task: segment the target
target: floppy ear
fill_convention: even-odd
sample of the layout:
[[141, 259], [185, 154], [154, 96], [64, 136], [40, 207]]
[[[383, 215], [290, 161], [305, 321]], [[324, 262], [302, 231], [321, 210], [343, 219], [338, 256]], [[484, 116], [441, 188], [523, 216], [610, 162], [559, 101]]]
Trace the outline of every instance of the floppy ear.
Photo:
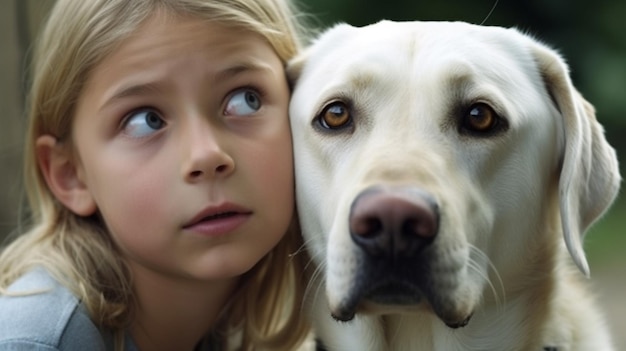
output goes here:
[[304, 65], [306, 61], [306, 57], [308, 57], [307, 52], [305, 51], [289, 61], [286, 67], [286, 74], [289, 85], [292, 91], [296, 83], [302, 72]]
[[343, 41], [350, 39], [348, 34], [356, 28], [346, 23], [338, 23], [319, 34], [306, 49], [288, 62], [286, 69], [286, 73], [288, 81], [292, 90], [296, 82], [303, 72], [305, 64], [309, 57], [315, 53], [321, 52], [323, 54], [327, 47], [341, 46]]
[[538, 43], [534, 43], [533, 53], [548, 91], [561, 115], [565, 141], [564, 148], [561, 152], [561, 166], [559, 184], [559, 198], [561, 219], [564, 238], [569, 252], [577, 266], [585, 275], [589, 276], [589, 268], [583, 249], [583, 239], [586, 231], [609, 207], [617, 195], [621, 179], [615, 150], [607, 143], [602, 126], [596, 120], [594, 107], [585, 100], [572, 85], [566, 64], [556, 52]]

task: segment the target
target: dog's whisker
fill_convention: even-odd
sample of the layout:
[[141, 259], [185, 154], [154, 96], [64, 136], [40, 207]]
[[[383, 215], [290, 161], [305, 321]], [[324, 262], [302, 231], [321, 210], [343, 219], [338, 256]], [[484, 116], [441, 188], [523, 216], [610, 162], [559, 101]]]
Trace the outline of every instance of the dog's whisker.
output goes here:
[[502, 294], [503, 303], [506, 303], [506, 292], [504, 284], [501, 276], [497, 268], [486, 254], [477, 248], [476, 249], [485, 257], [486, 261], [486, 262], [493, 273], [498, 282], [499, 287]]
[[309, 256], [309, 259], [307, 263], [304, 268], [305, 270], [309, 268], [310, 265], [312, 265], [316, 266], [315, 258], [320, 257], [323, 259], [317, 261], [320, 262], [325, 262], [323, 263], [324, 265], [326, 264], [324, 259], [323, 258], [325, 254], [322, 252], [307, 252]]
[[289, 254], [290, 259], [291, 258], [303, 252], [305, 252], [306, 248], [304, 244], [303, 244], [294, 252]]
[[[318, 281], [321, 281], [320, 276], [323, 276], [323, 272], [326, 266], [325, 261], [321, 265], [315, 266], [315, 270], [312, 273], [305, 288], [304, 297], [302, 303], [303, 310], [305, 302], [309, 300], [309, 296], [313, 296], [311, 300], [315, 301], [317, 299], [323, 284], [319, 284]], [[307, 266], [313, 262], [312, 258], [306, 266]], [[312, 288], [315, 288], [315, 290], [312, 294]]]
[[[289, 258], [292, 258], [300, 254], [305, 254], [309, 256], [309, 258], [304, 268], [306, 270], [308, 269], [310, 265], [315, 265], [315, 263], [314, 259], [318, 257], [323, 257], [324, 253], [322, 252], [310, 250], [308, 247], [309, 243], [313, 241], [313, 239], [307, 239], [309, 240], [305, 240], [295, 252], [289, 254]], [[325, 261], [323, 260], [318, 260], [321, 261]]]
[[[322, 275], [322, 271], [323, 270], [319, 269], [314, 273], [313, 277], [305, 290], [305, 298], [303, 302], [304, 305], [304, 301], [308, 300], [308, 298], [307, 298], [311, 293], [312, 283], [318, 280], [321, 273]], [[318, 284], [314, 284], [315, 290], [312, 295], [311, 301], [317, 301], [318, 298], [320, 293], [324, 293], [323, 288], [324, 284], [316, 283]]]
[[472, 269], [475, 272], [489, 285], [490, 289], [494, 296], [495, 303], [498, 308], [501, 306], [500, 299], [499, 295], [495, 287], [492, 282], [487, 273], [483, 272], [480, 266], [476, 261], [470, 260], [468, 263], [468, 267]]
[[303, 242], [297, 250], [289, 255], [289, 257], [292, 257], [302, 253], [305, 252], [310, 254], [310, 253], [307, 248], [309, 244], [314, 240], [310, 239], [307, 239], [309, 240], [304, 240]]
[[470, 260], [470, 267], [476, 271], [489, 285], [494, 296], [495, 301], [499, 311], [505, 302], [506, 304], [506, 291], [503, 282], [499, 273], [497, 269], [490, 259], [487, 254], [477, 247], [470, 244], [470, 248], [474, 254], [482, 260], [488, 267], [493, 273], [498, 282], [499, 291], [501, 292], [501, 297], [493, 283], [493, 282], [488, 273], [486, 275], [480, 268], [479, 263], [473, 260], [474, 259]]
[[492, 6], [490, 10], [486, 16], [480, 24], [480, 25], [484, 25], [491, 16], [495, 10], [499, 3], [499, 0], [496, 0]]
[[[488, 273], [483, 271], [483, 265], [486, 263], [481, 263], [472, 258], [471, 257], [468, 263], [468, 267], [474, 271], [477, 274], [489, 285], [490, 289], [494, 296], [496, 306], [500, 306], [500, 298], [498, 293], [490, 278]], [[481, 250], [470, 244], [470, 249], [474, 252], [477, 257], [481, 259], [481, 262], [487, 262], [488, 258]]]

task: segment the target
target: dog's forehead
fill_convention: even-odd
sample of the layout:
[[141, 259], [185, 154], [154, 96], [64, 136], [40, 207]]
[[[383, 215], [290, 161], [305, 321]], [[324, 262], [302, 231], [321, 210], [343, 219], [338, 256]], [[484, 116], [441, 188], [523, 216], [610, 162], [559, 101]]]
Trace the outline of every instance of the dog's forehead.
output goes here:
[[[372, 109], [375, 105], [391, 107], [386, 102], [397, 99], [409, 98], [412, 104], [423, 104], [443, 106], [452, 104], [456, 101], [478, 99], [489, 96], [489, 100], [497, 100], [518, 111], [529, 109], [522, 102], [532, 98], [544, 100], [545, 91], [542, 78], [532, 51], [532, 38], [513, 29], [480, 26], [459, 22], [383, 22], [360, 28], [344, 25], [339, 25], [329, 30], [316, 41], [306, 54], [304, 63], [292, 100], [312, 111], [317, 110], [327, 101], [349, 96], [352, 101], [366, 102]], [[311, 91], [317, 91], [316, 98], [312, 99], [310, 95]]]
[[339, 25], [327, 31], [314, 43], [309, 53], [309, 59], [316, 62], [315, 69], [334, 71], [356, 65], [382, 69], [389, 74], [401, 67], [405, 76], [407, 67], [426, 70], [434, 66], [441, 67], [463, 64], [469, 68], [490, 70], [494, 61], [511, 70], [516, 66], [526, 66], [534, 64], [527, 48], [529, 38], [513, 29], [479, 26], [461, 22], [398, 22], [382, 21], [375, 24], [358, 28], [347, 25]]

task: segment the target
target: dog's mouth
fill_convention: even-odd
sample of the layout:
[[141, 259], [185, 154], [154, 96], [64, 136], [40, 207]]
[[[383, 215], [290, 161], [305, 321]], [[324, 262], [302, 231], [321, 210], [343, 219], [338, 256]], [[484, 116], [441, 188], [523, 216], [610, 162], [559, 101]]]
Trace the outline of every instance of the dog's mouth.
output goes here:
[[357, 312], [367, 311], [376, 314], [389, 310], [395, 310], [399, 308], [409, 309], [422, 303], [424, 299], [423, 295], [418, 286], [405, 279], [399, 279], [392, 276], [386, 276], [386, 277], [374, 280], [360, 281], [353, 287], [352, 292], [343, 302], [343, 305], [331, 312], [334, 319], [341, 321], [348, 321], [352, 320]]
[[[388, 314], [419, 313], [420, 307], [426, 303], [422, 297], [410, 296], [394, 293], [396, 294], [389, 294], [377, 295], [375, 299], [364, 299], [357, 304], [354, 304], [352, 308], [346, 308], [346, 306], [330, 313], [335, 320], [342, 322], [348, 322], [353, 320], [358, 310], [370, 314], [376, 314], [381, 315]], [[474, 313], [472, 313], [462, 316], [445, 317], [435, 310], [434, 312], [445, 325], [453, 329], [464, 327], [469, 323]], [[427, 309], [432, 311], [433, 307], [428, 305]]]
[[422, 294], [416, 286], [404, 282], [388, 281], [373, 285], [368, 291], [366, 291], [363, 296], [364, 298], [378, 304], [387, 305], [414, 305], [419, 304], [422, 300]]
[[426, 310], [437, 315], [440, 320], [449, 327], [454, 329], [466, 326], [472, 317], [472, 313], [460, 313], [452, 308], [447, 304], [440, 303], [438, 299], [430, 293], [421, 289], [419, 285], [405, 279], [400, 279], [393, 276], [366, 283], [353, 287], [352, 294], [337, 308], [331, 312], [332, 318], [344, 322], [351, 321], [357, 313], [381, 315], [390, 314], [415, 313]]

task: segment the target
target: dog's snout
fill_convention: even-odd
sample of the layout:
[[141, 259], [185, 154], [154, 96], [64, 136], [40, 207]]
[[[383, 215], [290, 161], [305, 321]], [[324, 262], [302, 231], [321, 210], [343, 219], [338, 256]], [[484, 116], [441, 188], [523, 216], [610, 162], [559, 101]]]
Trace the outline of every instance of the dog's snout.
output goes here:
[[437, 204], [431, 195], [417, 188], [399, 187], [373, 187], [364, 191], [355, 198], [352, 205], [349, 220], [350, 233], [353, 241], [368, 253], [375, 256], [409, 256], [415, 254], [432, 242], [438, 232], [439, 218], [439, 213]]

